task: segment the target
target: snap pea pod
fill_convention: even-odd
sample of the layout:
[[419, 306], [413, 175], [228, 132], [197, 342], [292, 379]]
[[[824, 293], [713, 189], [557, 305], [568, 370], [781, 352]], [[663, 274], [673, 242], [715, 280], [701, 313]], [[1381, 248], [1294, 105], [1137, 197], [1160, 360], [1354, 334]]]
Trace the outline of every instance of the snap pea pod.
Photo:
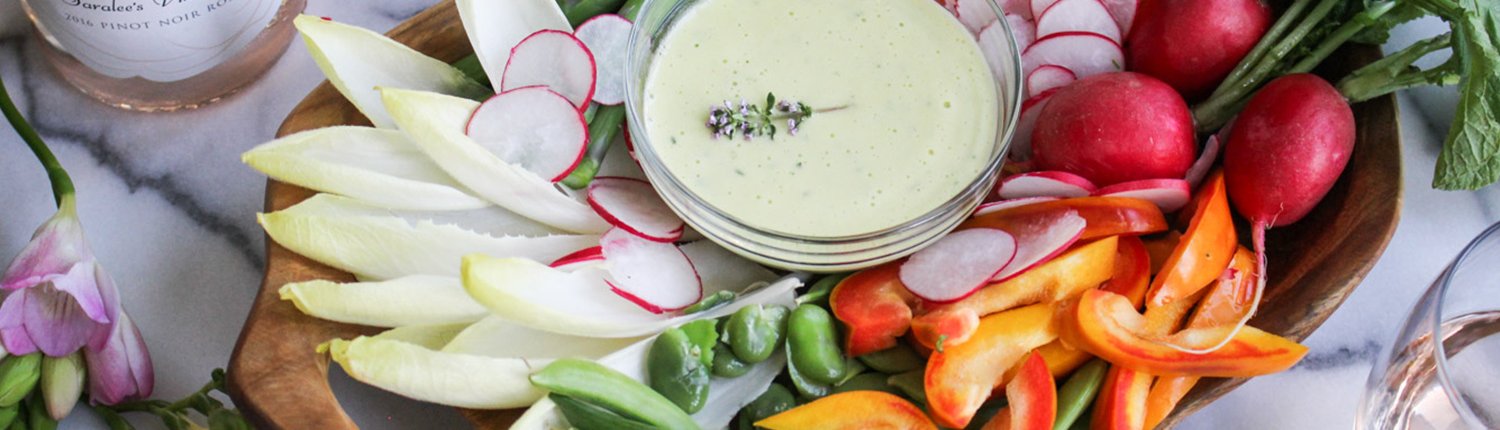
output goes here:
[[903, 343], [899, 343], [895, 346], [887, 349], [866, 354], [858, 357], [865, 365], [882, 372], [893, 374], [905, 372], [925, 366], [925, 360], [910, 347]]
[[572, 427], [579, 430], [651, 430], [652, 428], [649, 424], [622, 416], [600, 406], [568, 396], [554, 393], [548, 396], [553, 401]]
[[731, 349], [740, 360], [753, 364], [766, 360], [782, 342], [785, 334], [789, 311], [784, 307], [775, 305], [765, 306], [756, 304], [743, 307], [729, 317], [725, 328]]
[[897, 395], [905, 394], [899, 389], [891, 385], [888, 381], [890, 375], [878, 372], [865, 372], [857, 375], [834, 388], [833, 393], [841, 393], [853, 391], [879, 391]]
[[919, 369], [893, 375], [886, 381], [903, 392], [908, 398], [920, 404], [926, 405], [925, 384], [925, 369]]
[[741, 430], [755, 430], [754, 423], [793, 408], [797, 405], [795, 398], [792, 392], [783, 385], [776, 383], [772, 383], [767, 390], [741, 409], [736, 420], [736, 429]]
[[471, 54], [453, 63], [452, 66], [460, 71], [468, 77], [487, 87], [491, 87], [491, 83], [480, 62], [476, 55]]
[[558, 0], [559, 5], [563, 11], [571, 26], [576, 27], [589, 19], [602, 14], [612, 13], [618, 10], [626, 2], [623, 0]]
[[838, 345], [838, 336], [832, 317], [827, 310], [819, 306], [808, 304], [798, 306], [791, 314], [787, 328], [787, 340], [788, 350], [793, 352], [790, 357], [804, 376], [823, 383], [832, 384], [839, 382], [844, 376], [846, 371], [846, 361]]
[[713, 309], [733, 301], [738, 296], [735, 292], [727, 290], [722, 290], [705, 297], [698, 302], [683, 309], [682, 313], [686, 315], [698, 313]]
[[807, 292], [797, 297], [796, 304], [814, 304], [822, 306], [827, 306], [828, 302], [828, 298], [834, 288], [845, 278], [850, 274], [842, 273], [840, 274], [834, 274], [825, 276], [812, 285]]
[[661, 394], [621, 373], [592, 361], [573, 358], [563, 358], [555, 361], [530, 377], [531, 383], [541, 388], [600, 406], [624, 417], [646, 423], [655, 428], [693, 430], [699, 428], [690, 416]]
[[665, 331], [654, 340], [648, 351], [647, 360], [647, 384], [686, 413], [695, 413], [703, 407], [709, 394], [710, 372], [711, 360], [707, 365], [700, 358], [703, 354], [685, 332], [679, 328], [673, 328]]
[[712, 375], [717, 377], [730, 378], [742, 376], [750, 371], [753, 365], [742, 361], [730, 350], [728, 346], [721, 343], [714, 348], [713, 360], [711, 370]]
[[844, 376], [834, 383], [833, 386], [836, 387], [844, 385], [854, 378], [867, 370], [867, 367], [858, 360], [854, 358], [845, 358], [845, 369]]
[[1053, 430], [1066, 430], [1072, 427], [1074, 423], [1093, 402], [1104, 381], [1109, 366], [1104, 360], [1095, 359], [1076, 370], [1058, 390], [1057, 401], [1057, 410]]

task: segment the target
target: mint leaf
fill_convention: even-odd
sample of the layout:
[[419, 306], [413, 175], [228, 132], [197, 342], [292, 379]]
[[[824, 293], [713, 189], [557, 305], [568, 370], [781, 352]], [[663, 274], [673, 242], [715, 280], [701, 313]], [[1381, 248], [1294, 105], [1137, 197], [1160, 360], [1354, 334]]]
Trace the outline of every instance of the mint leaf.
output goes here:
[[1433, 187], [1446, 190], [1477, 189], [1500, 180], [1500, 4], [1492, 0], [1458, 0], [1462, 13], [1444, 17], [1452, 23], [1454, 37], [1453, 54], [1460, 61], [1461, 77], [1458, 107], [1442, 153], [1438, 158]]

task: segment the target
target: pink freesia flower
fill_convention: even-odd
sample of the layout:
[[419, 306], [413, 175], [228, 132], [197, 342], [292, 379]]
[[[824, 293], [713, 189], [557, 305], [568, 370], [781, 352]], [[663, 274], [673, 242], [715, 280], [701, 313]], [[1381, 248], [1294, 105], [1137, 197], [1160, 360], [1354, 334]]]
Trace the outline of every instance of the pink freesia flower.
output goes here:
[[72, 354], [92, 342], [97, 346], [105, 341], [119, 308], [118, 293], [113, 283], [96, 262], [84, 239], [82, 226], [77, 219], [74, 200], [71, 195], [63, 199], [56, 214], [36, 231], [31, 241], [0, 278], [0, 288], [7, 292], [0, 304], [0, 340], [9, 353], [19, 355], [40, 351], [48, 356], [58, 357]]
[[113, 405], [125, 401], [150, 397], [154, 384], [154, 373], [152, 361], [146, 345], [137, 328], [125, 312], [120, 311], [116, 321], [102, 343], [97, 347], [91, 345], [84, 351], [88, 372], [89, 397], [96, 404]]

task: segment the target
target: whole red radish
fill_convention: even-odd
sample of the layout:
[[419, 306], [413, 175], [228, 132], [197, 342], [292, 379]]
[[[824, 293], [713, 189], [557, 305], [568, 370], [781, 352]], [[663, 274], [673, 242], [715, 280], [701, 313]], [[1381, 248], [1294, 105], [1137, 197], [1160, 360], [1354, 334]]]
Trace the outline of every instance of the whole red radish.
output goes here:
[[1058, 90], [1038, 115], [1032, 137], [1032, 153], [1039, 170], [1061, 170], [1081, 176], [1100, 186], [1145, 179], [1182, 178], [1195, 159], [1196, 143], [1191, 114], [1183, 98], [1171, 87], [1157, 79], [1138, 73], [1118, 72], [1099, 75], [1080, 80]]
[[1272, 10], [1261, 0], [1142, 0], [1139, 5], [1136, 19], [1126, 41], [1127, 69], [1157, 77], [1175, 88], [1191, 101], [1206, 97], [1232, 70], [1264, 35], [1272, 21]]

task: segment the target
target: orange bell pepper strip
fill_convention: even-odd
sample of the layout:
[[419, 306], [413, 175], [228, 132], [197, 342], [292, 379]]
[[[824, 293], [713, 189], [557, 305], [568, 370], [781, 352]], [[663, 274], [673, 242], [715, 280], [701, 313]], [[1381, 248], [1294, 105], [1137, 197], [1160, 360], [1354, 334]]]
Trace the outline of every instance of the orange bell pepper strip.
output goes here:
[[[1247, 248], [1239, 247], [1230, 266], [1215, 286], [1210, 288], [1187, 323], [1189, 329], [1199, 329], [1233, 325], [1246, 318], [1253, 308], [1237, 299], [1237, 292], [1255, 282], [1257, 266], [1255, 254]], [[1176, 407], [1181, 400], [1200, 378], [1192, 376], [1162, 376], [1156, 381], [1147, 398], [1146, 424], [1148, 428], [1153, 428], [1164, 420]]]
[[1100, 287], [1102, 290], [1124, 295], [1138, 308], [1142, 306], [1151, 281], [1151, 258], [1143, 241], [1139, 237], [1121, 236], [1118, 245], [1114, 273], [1110, 280]]
[[1026, 357], [1029, 352], [1056, 339], [1057, 335], [1053, 303], [1028, 306], [999, 313], [985, 317], [971, 339], [963, 344], [943, 347], [933, 353], [928, 361], [924, 377], [924, 385], [929, 410], [938, 425], [951, 428], [965, 428], [995, 388], [1001, 386], [1005, 373]]
[[911, 323], [913, 307], [919, 300], [908, 291], [899, 279], [900, 261], [857, 272], [841, 281], [832, 291], [829, 298], [830, 307], [834, 315], [845, 327], [845, 352], [853, 357], [889, 348], [895, 345], [899, 337], [906, 333]]
[[1145, 430], [1146, 399], [1153, 379], [1151, 375], [1122, 366], [1111, 366], [1095, 402], [1091, 426], [1091, 430]]
[[1147, 298], [1148, 305], [1161, 305], [1186, 298], [1199, 291], [1218, 278], [1228, 265], [1238, 245], [1222, 172], [1216, 170], [1204, 183], [1195, 198], [1190, 225], [1172, 254], [1165, 261], [1161, 271], [1156, 275]]
[[1085, 290], [1095, 288], [1110, 278], [1114, 272], [1117, 245], [1119, 241], [1116, 237], [1108, 237], [1080, 245], [1047, 262], [1006, 281], [986, 286], [958, 302], [939, 305], [925, 303], [909, 324], [918, 342], [933, 348], [941, 338], [947, 346], [961, 344], [969, 340], [983, 316], [1025, 305], [1048, 301], [1060, 301], [1076, 296]]
[[1168, 336], [1153, 336], [1146, 333], [1147, 319], [1136, 311], [1125, 297], [1100, 290], [1092, 290], [1084, 293], [1060, 314], [1059, 328], [1064, 341], [1119, 366], [1127, 367], [1153, 375], [1172, 375], [1218, 377], [1248, 377], [1264, 375], [1288, 369], [1307, 353], [1306, 347], [1290, 340], [1250, 327], [1245, 327], [1232, 335], [1222, 347], [1207, 353], [1186, 352], [1182, 349], [1200, 347], [1206, 342], [1218, 342], [1234, 327], [1189, 328]]
[[899, 396], [879, 391], [851, 391], [830, 395], [761, 420], [753, 424], [757, 427], [772, 430], [797, 430], [814, 428], [836, 430], [890, 429], [933, 430], [938, 429], [921, 409]]
[[1083, 242], [1109, 236], [1150, 234], [1166, 231], [1168, 225], [1161, 211], [1155, 204], [1140, 199], [1116, 197], [1081, 197], [1042, 202], [1014, 207], [975, 217], [961, 224], [957, 229], [980, 228], [993, 228], [1010, 231], [1013, 227], [1037, 220], [1058, 216], [1062, 212], [1073, 210], [1086, 221], [1086, 226], [1078, 241]]
[[1005, 391], [1007, 406], [999, 411], [992, 419], [983, 426], [983, 430], [1051, 430], [1056, 417], [1057, 409], [1057, 395], [1055, 381], [1044, 359], [1040, 354], [1033, 352], [1019, 367], [1015, 378], [1008, 383]]

